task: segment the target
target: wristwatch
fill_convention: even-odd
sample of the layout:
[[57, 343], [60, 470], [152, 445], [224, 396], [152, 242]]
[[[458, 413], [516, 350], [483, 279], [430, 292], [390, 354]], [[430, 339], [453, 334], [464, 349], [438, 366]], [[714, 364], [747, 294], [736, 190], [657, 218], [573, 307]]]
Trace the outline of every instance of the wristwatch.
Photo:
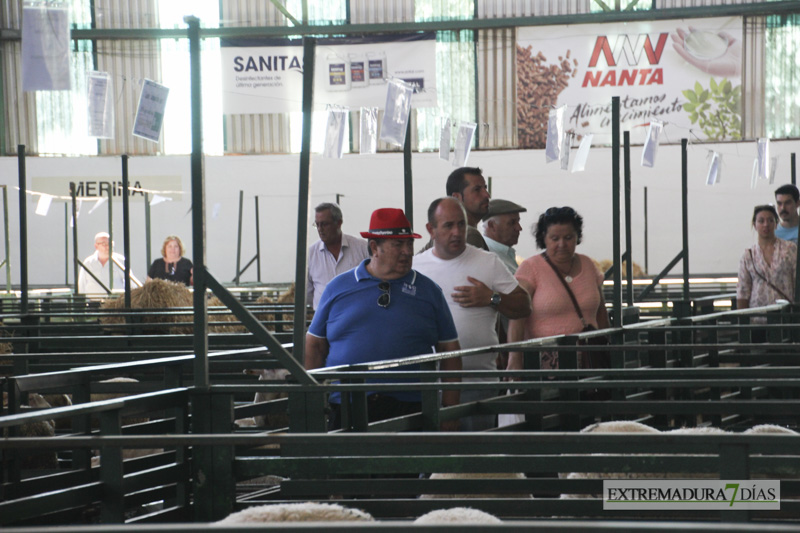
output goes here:
[[494, 292], [491, 297], [490, 302], [491, 307], [493, 308], [497, 308], [501, 302], [501, 297], [500, 293], [496, 292]]

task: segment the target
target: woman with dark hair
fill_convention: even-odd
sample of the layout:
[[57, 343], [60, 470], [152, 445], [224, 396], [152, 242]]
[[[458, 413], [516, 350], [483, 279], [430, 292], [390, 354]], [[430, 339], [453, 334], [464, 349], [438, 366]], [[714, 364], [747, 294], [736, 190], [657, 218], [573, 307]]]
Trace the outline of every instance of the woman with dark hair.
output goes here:
[[[757, 234], [757, 243], [746, 249], [739, 262], [737, 293], [737, 309], [770, 305], [780, 299], [794, 302], [797, 248], [794, 243], [777, 238], [775, 233], [778, 220], [778, 214], [772, 205], [759, 205], [754, 208], [752, 224]], [[753, 342], [766, 341], [765, 332], [756, 332], [760, 338], [753, 338]], [[765, 323], [766, 317], [756, 317], [751, 321]]]
[[171, 235], [166, 237], [161, 249], [162, 257], [155, 260], [149, 268], [148, 273], [147, 280], [156, 279], [162, 279], [175, 282], [182, 283], [188, 286], [193, 284], [192, 274], [193, 268], [193, 264], [189, 259], [182, 257], [185, 252], [181, 239], [175, 235]]
[[[520, 284], [532, 295], [532, 312], [527, 318], [509, 321], [509, 342], [562, 334], [574, 334], [589, 328], [602, 329], [610, 326], [602, 292], [603, 276], [588, 256], [574, 253], [581, 241], [583, 218], [571, 207], [551, 207], [541, 214], [532, 231], [538, 247], [544, 251], [525, 260], [517, 270], [516, 277]], [[558, 369], [558, 354], [554, 352], [543, 352], [541, 358], [541, 369]], [[514, 370], [523, 368], [522, 352], [511, 352], [507, 369]]]

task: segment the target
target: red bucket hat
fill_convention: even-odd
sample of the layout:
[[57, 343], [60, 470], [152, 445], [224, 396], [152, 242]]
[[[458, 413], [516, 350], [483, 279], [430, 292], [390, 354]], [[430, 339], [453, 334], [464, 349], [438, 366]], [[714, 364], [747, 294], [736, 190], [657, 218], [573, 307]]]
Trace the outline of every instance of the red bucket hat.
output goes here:
[[369, 231], [359, 233], [364, 238], [382, 239], [421, 238], [421, 235], [413, 233], [410, 223], [402, 210], [394, 208], [383, 208], [373, 211], [371, 218]]

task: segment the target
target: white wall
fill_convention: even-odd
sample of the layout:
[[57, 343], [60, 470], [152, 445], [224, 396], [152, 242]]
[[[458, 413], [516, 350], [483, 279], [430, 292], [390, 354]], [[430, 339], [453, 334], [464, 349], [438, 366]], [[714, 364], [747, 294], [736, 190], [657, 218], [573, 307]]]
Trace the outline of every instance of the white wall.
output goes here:
[[[286, 282], [294, 278], [299, 155], [208, 157], [206, 163], [207, 264], [220, 281], [229, 282], [235, 274], [239, 190], [245, 190], [245, 206], [242, 266], [255, 254], [254, 196], [259, 195], [263, 282]], [[754, 233], [749, 225], [754, 204], [773, 202], [773, 189], [790, 181], [789, 153], [800, 151], [800, 141], [771, 142], [771, 154], [780, 156], [774, 186], [761, 180], [753, 190], [750, 185], [755, 142], [689, 146], [690, 265], [692, 274], [735, 273], [743, 249], [754, 241]], [[510, 199], [528, 208], [522, 219], [525, 230], [516, 249], [525, 257], [537, 252], [529, 228], [543, 210], [551, 206], [571, 205], [585, 218], [584, 241], [579, 250], [597, 259], [611, 259], [612, 241], [611, 149], [593, 148], [585, 172], [573, 174], [559, 170], [556, 164], [545, 165], [543, 151], [473, 151], [468, 164], [483, 167], [485, 175], [493, 177], [493, 197]], [[367, 229], [371, 212], [378, 207], [404, 207], [402, 153], [366, 156], [346, 155], [341, 161], [312, 157], [310, 214], [313, 221], [313, 206], [343, 193], [344, 231], [353, 234]], [[681, 249], [680, 145], [660, 146], [655, 169], [640, 167], [641, 146], [632, 147], [632, 209], [634, 261], [644, 266], [644, 236], [643, 189], [647, 186], [649, 203], [649, 268], [652, 274], [661, 270]], [[190, 174], [188, 156], [140, 157], [130, 158], [130, 181], [152, 179], [145, 187], [158, 188], [159, 180], [169, 185], [169, 176], [178, 176], [184, 193], [152, 208], [152, 258], [158, 257], [163, 237], [172, 232], [182, 236], [191, 253]], [[38, 197], [28, 196], [29, 281], [30, 285], [65, 284], [65, 223], [63, 201], [55, 200], [47, 216], [34, 215]], [[33, 189], [34, 178], [49, 177], [61, 182], [65, 191], [70, 180], [120, 175], [120, 158], [27, 158], [28, 189]], [[435, 154], [413, 154], [414, 226], [422, 234], [429, 201], [444, 194], [444, 183], [452, 167]], [[18, 176], [16, 158], [0, 158], [0, 184], [8, 184], [11, 239], [12, 282], [19, 283]], [[146, 272], [144, 208], [141, 199], [131, 202], [131, 256], [134, 274], [143, 278]], [[88, 215], [91, 204], [85, 202], [78, 220], [80, 257], [92, 253], [92, 237], [107, 226], [106, 205]], [[708, 148], [723, 153], [723, 182], [713, 187], [705, 186]], [[113, 206], [116, 249], [122, 252], [122, 209], [119, 197]], [[256, 280], [254, 264], [241, 281]], [[308, 225], [309, 244], [317, 239], [315, 230]], [[0, 272], [0, 286], [5, 283], [3, 268]]]

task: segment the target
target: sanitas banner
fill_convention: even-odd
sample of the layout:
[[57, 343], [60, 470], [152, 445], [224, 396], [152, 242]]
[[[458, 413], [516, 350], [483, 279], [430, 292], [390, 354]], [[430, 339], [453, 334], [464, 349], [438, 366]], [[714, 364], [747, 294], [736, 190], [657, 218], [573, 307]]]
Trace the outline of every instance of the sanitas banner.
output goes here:
[[741, 138], [742, 18], [710, 18], [704, 19], [652, 21], [589, 25], [524, 27], [518, 30], [516, 66], [517, 78], [517, 110], [519, 146], [523, 148], [545, 148], [549, 109], [567, 104], [567, 129], [579, 135], [594, 134], [595, 144], [610, 144], [611, 100], [614, 95], [621, 98], [621, 126], [623, 130], [646, 124], [653, 119], [685, 128], [701, 139], [720, 140]]
[[[328, 104], [353, 108], [366, 107], [384, 107], [386, 100], [386, 78], [398, 78], [412, 84], [416, 89], [411, 103], [415, 107], [433, 107], [437, 106], [436, 85], [435, 33], [368, 37], [319, 39], [316, 46], [314, 77], [314, 108], [323, 111]], [[228, 39], [221, 42], [223, 97], [223, 110], [225, 114], [249, 114], [301, 112], [303, 75], [304, 70], [302, 40], [298, 39], [261, 40], [243, 39]]]

